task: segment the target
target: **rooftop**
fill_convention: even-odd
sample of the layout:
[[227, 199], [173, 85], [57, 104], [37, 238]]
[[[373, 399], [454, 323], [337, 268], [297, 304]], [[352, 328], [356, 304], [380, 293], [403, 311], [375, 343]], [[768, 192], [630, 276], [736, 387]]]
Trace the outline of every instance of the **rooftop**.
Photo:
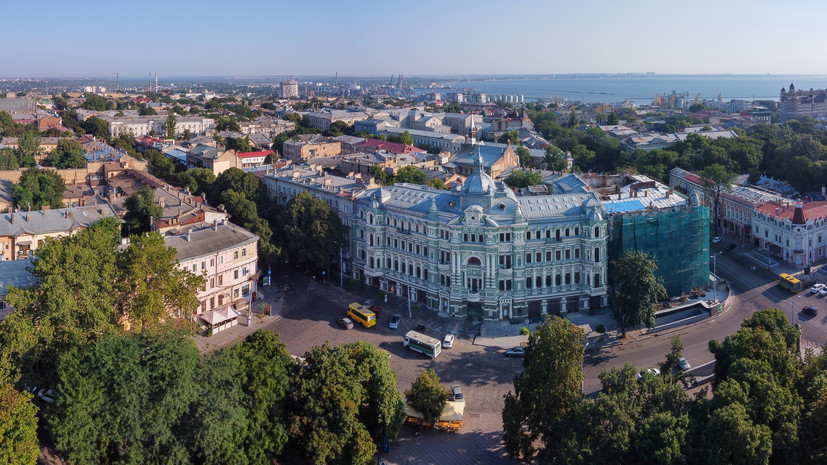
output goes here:
[[247, 244], [257, 242], [258, 237], [245, 229], [228, 222], [196, 229], [191, 229], [182, 234], [166, 235], [164, 238], [166, 245], [176, 249], [176, 257], [180, 262], [195, 258], [209, 255]]

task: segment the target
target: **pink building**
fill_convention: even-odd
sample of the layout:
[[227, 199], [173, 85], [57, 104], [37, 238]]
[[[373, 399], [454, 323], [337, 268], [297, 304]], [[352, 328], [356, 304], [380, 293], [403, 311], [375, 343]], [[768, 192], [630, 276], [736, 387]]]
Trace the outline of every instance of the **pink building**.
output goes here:
[[808, 202], [791, 204], [786, 199], [774, 202], [767, 202], [756, 208], [753, 214], [753, 233], [758, 246], [768, 251], [774, 256], [797, 266], [805, 266], [824, 261], [827, 243], [827, 201]]
[[257, 268], [257, 245], [258, 237], [250, 232], [226, 221], [214, 225], [191, 229], [183, 233], [165, 236], [166, 245], [176, 248], [176, 255], [181, 267], [205, 277], [205, 287], [198, 292], [199, 308], [193, 309], [193, 313], [201, 317], [207, 312], [219, 311], [224, 312], [231, 306], [238, 311], [246, 310], [256, 289], [258, 275]]
[[[722, 231], [722, 235], [745, 243], [750, 243], [753, 237], [752, 230], [752, 216], [755, 209], [765, 203], [776, 199], [777, 195], [766, 191], [749, 187], [733, 185], [730, 191], [722, 193], [719, 207]], [[756, 238], [755, 245], [759, 243]]]

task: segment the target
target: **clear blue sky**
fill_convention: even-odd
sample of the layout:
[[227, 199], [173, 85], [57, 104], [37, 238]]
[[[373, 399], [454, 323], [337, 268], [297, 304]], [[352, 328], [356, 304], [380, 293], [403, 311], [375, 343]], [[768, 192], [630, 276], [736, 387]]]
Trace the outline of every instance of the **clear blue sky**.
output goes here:
[[827, 5], [824, 1], [702, 0], [679, 2], [656, 0], [584, 0], [476, 1], [454, 0], [386, 1], [280, 0], [186, 1], [48, 0], [34, 3], [23, 1], [3, 2], [0, 57], [0, 76], [51, 77], [120, 76], [140, 77], [155, 71], [162, 77], [195, 76], [350, 75], [401, 75], [603, 73], [639, 72], [717, 74], [827, 74], [827, 38], [823, 26]]

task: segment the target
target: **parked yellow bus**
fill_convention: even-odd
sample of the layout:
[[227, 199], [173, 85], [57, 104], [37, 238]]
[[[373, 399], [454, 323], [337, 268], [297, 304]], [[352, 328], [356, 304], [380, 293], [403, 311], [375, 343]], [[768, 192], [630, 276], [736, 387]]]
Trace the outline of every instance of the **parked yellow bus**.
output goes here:
[[778, 275], [779, 279], [779, 285], [784, 288], [794, 293], [800, 292], [802, 288], [802, 284], [800, 280], [786, 273], [782, 273]]
[[348, 306], [347, 315], [356, 322], [360, 323], [366, 328], [370, 328], [376, 324], [376, 316], [374, 312], [357, 303], [353, 303]]

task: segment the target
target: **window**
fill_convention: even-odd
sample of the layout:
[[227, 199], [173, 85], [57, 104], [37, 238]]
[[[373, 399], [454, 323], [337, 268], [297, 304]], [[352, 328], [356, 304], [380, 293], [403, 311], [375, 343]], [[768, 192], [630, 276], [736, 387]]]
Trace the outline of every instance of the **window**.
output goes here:
[[571, 251], [568, 249], [566, 249], [565, 252], [565, 259], [568, 260], [571, 258]]
[[545, 278], [545, 286], [547, 287], [551, 287], [552, 283], [552, 279], [551, 275], [546, 275]]
[[555, 237], [557, 241], [560, 241], [561, 239], [561, 233], [559, 229], [555, 230]]
[[593, 280], [594, 284], [594, 287], [600, 287], [600, 274], [594, 274]]
[[536, 263], [540, 263], [542, 260], [542, 254], [541, 252], [537, 252], [535, 256], [535, 261]]
[[541, 276], [537, 276], [535, 280], [535, 287], [538, 288], [542, 287], [542, 278]]
[[595, 262], [599, 262], [600, 260], [600, 250], [599, 248], [595, 248], [594, 251], [594, 260]]
[[556, 250], [555, 253], [556, 260], [559, 261], [561, 260], [561, 252], [560, 250]]
[[192, 272], [195, 273], [197, 272], [197, 266], [198, 265], [194, 264], [192, 266]]
[[216, 259], [212, 258], [210, 260], [210, 267], [213, 267], [214, 265], [215, 260]]
[[566, 273], [565, 276], [565, 284], [569, 285], [570, 283], [571, 285], [571, 275], [570, 273]]
[[216, 308], [215, 307], [215, 297], [211, 297], [210, 300], [210, 309]]
[[579, 259], [580, 257], [580, 249], [578, 248], [577, 247], [574, 251], [574, 257], [575, 259]]
[[565, 231], [565, 236], [568, 237], [570, 236], [570, 232], [569, 228], [566, 228]]
[[239, 270], [235, 269], [237, 270], [234, 270], [234, 279], [236, 279], [236, 281], [239, 277]]
[[246, 257], [247, 254], [246, 247], [241, 249], [242, 253], [242, 257]]
[[600, 230], [599, 226], [596, 226], [594, 229], [594, 236], [595, 238], [600, 236]]
[[201, 269], [202, 271], [206, 269], [206, 261], [202, 261], [201, 264]]
[[546, 238], [549, 239], [551, 238], [551, 233], [550, 229], [546, 229]]
[[[500, 291], [504, 291], [505, 289], [505, 281], [503, 280], [499, 280], [499, 289]], [[0, 305], [2, 305], [1, 302]]]
[[233, 259], [236, 260], [239, 258], [238, 250], [235, 250], [234, 253]]
[[468, 235], [469, 234], [465, 233], [463, 235], [463, 241], [466, 242], [468, 241]]
[[580, 272], [575, 272], [574, 275], [574, 283], [576, 284], [580, 284]]
[[575, 227], [574, 230], [574, 234], [575, 236], [579, 236], [579, 227]]
[[476, 234], [471, 234], [471, 242], [475, 242], [477, 241], [476, 236]]
[[531, 263], [531, 254], [529, 253], [527, 253], [525, 257], [526, 264]]
[[219, 256], [218, 260], [218, 264], [223, 264], [223, 256]]
[[526, 289], [531, 289], [532, 287], [532, 278], [528, 277], [530, 278], [526, 278]]
[[214, 288], [215, 286], [215, 278], [210, 278], [210, 281], [209, 288]]
[[221, 286], [223, 285], [223, 274], [219, 275], [218, 276], [218, 285]]
[[552, 260], [552, 255], [551, 251], [547, 251], [546, 254], [546, 261], [549, 262]]
[[559, 274], [558, 273], [555, 277], [555, 284], [556, 286], [560, 286], [561, 284], [561, 275]]

